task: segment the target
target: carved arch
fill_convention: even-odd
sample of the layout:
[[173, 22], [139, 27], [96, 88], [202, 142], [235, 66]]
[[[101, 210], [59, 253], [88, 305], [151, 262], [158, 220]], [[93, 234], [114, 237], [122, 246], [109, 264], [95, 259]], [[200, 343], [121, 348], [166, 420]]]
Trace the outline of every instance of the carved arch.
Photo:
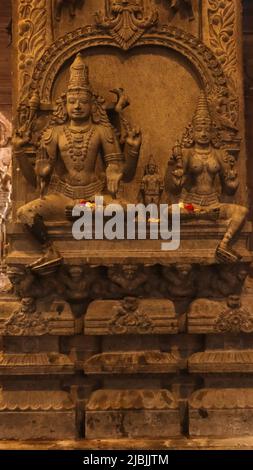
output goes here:
[[[177, 28], [168, 26], [164, 26], [158, 30], [151, 31], [144, 34], [135, 43], [130, 49], [141, 46], [161, 46], [175, 51], [182, 55], [192, 65], [194, 70], [200, 78], [206, 91], [213, 109], [215, 113], [220, 115], [221, 120], [229, 126], [236, 128], [237, 117], [231, 118], [231, 106], [235, 101], [235, 97], [231, 95], [225, 75], [219, 62], [211, 50], [197, 38]], [[92, 47], [107, 46], [122, 49], [112, 36], [102, 31], [96, 27], [87, 26], [78, 29], [70, 33], [59, 39], [48, 48], [35, 67], [30, 87], [30, 93], [35, 89], [39, 91], [42, 109], [47, 109], [52, 107], [52, 91], [55, 80], [61, 68], [67, 60], [79, 52]]]

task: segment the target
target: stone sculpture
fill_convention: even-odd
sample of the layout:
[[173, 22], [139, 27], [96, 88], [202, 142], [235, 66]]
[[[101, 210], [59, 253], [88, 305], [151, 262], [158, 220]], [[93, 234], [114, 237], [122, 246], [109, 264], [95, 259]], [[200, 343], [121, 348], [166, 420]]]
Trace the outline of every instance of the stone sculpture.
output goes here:
[[221, 202], [216, 183], [216, 178], [219, 177], [222, 191], [232, 197], [236, 192], [239, 185], [239, 179], [236, 164], [235, 157], [222, 149], [215, 149], [212, 140], [213, 124], [206, 97], [204, 92], [202, 92], [193, 118], [191, 131], [192, 135], [187, 137], [187, 144], [190, 148], [182, 148], [181, 143], [174, 147], [172, 157], [169, 161], [166, 176], [166, 186], [170, 191], [181, 195], [181, 213], [183, 218], [223, 219], [228, 220], [228, 226], [225, 234], [216, 251], [216, 255], [221, 261], [230, 262], [236, 261], [241, 257], [230, 247], [233, 240], [242, 227], [246, 219], [248, 212], [247, 208], [237, 204], [225, 203]]

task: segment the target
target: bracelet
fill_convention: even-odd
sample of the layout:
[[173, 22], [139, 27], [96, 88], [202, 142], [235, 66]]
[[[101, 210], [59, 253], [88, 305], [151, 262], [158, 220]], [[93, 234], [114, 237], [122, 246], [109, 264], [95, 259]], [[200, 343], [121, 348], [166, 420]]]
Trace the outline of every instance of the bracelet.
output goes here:
[[112, 153], [104, 156], [105, 161], [107, 164], [117, 162], [115, 163], [122, 162], [124, 159], [122, 153]]

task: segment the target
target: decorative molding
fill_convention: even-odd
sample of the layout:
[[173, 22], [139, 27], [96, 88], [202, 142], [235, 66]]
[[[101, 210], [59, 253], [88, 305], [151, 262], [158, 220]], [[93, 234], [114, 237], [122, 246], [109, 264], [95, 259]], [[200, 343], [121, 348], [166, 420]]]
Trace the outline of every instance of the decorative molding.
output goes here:
[[[193, 65], [195, 71], [201, 80], [204, 88], [210, 100], [210, 104], [213, 110], [221, 124], [235, 129], [235, 120], [231, 112], [231, 103], [234, 99], [229, 90], [228, 83], [222, 68], [219, 62], [212, 51], [202, 42], [192, 35], [180, 29], [170, 26], [163, 26], [158, 30], [144, 33], [135, 43], [133, 47], [146, 46], [160, 46], [177, 51]], [[71, 32], [60, 38], [49, 47], [38, 62], [35, 68], [30, 86], [30, 95], [36, 90], [39, 90], [42, 109], [52, 109], [52, 91], [54, 82], [61, 68], [65, 62], [79, 52], [91, 47], [106, 46], [120, 48], [119, 44], [112, 36], [93, 26], [87, 26]]]
[[0, 302], [0, 335], [5, 336], [41, 336], [47, 334], [54, 336], [67, 336], [81, 333], [83, 323], [81, 319], [76, 319], [74, 318], [69, 305], [63, 301], [54, 301], [47, 312], [45, 311], [37, 304], [37, 310], [32, 310], [32, 298], [29, 305], [28, 299], [22, 299], [22, 303], [18, 302], [17, 299], [12, 299], [7, 297]]
[[32, 391], [27, 390], [25, 391], [6, 391], [0, 390], [0, 412], [7, 411], [63, 411], [70, 410], [74, 409], [74, 405], [67, 392], [59, 391], [46, 391], [48, 390]]
[[176, 399], [170, 391], [158, 389], [156, 390], [152, 389], [116, 390], [105, 389], [93, 392], [88, 402], [86, 409], [88, 411], [97, 411], [120, 410], [155, 410], [178, 409], [178, 403]]
[[20, 310], [15, 311], [5, 325], [5, 329], [4, 334], [7, 335], [12, 335], [16, 336], [25, 335], [34, 335], [38, 336], [42, 335], [49, 334], [50, 330], [48, 322], [46, 318], [42, 316], [42, 312], [32, 311], [34, 312], [28, 311], [23, 311], [21, 306]]
[[223, 388], [221, 389], [204, 389], [198, 390], [191, 395], [189, 402], [189, 406], [191, 409], [214, 410], [231, 409], [229, 410], [240, 409], [253, 409], [253, 389], [233, 388]]
[[42, 56], [46, 48], [47, 42], [47, 0], [19, 0], [18, 15], [19, 15], [18, 28], [18, 45], [19, 92], [23, 99], [26, 97], [32, 75], [32, 73], [36, 63]]
[[236, 37], [235, 25], [236, 21], [236, 6], [234, 0], [229, 0], [221, 2], [220, 0], [208, 0], [208, 11], [207, 9], [209, 27], [210, 45], [216, 56], [222, 65], [224, 71], [228, 80], [228, 85], [234, 97], [230, 104], [230, 112], [234, 123], [236, 123], [238, 119], [239, 107], [237, 96], [238, 91], [237, 72], [237, 62], [238, 64]]
[[109, 329], [112, 334], [151, 334], [153, 331], [152, 323], [148, 317], [144, 312], [139, 311], [138, 307], [139, 301], [135, 298], [129, 298], [124, 299], [120, 305], [113, 307], [113, 316], [109, 323]]
[[220, 333], [241, 333], [239, 332], [246, 333], [253, 333], [253, 315], [246, 309], [242, 307], [237, 308], [232, 308], [225, 310], [219, 314], [219, 316], [214, 325], [215, 330]]
[[253, 373], [253, 350], [214, 350], [210, 351], [207, 351], [196, 353], [191, 356], [188, 361], [188, 367], [190, 373], [203, 373], [201, 374], [210, 373]]
[[[178, 320], [175, 311], [174, 305], [171, 301], [164, 299], [136, 299], [126, 297], [123, 301], [111, 300], [98, 300], [90, 303], [85, 316], [84, 325], [84, 333], [87, 335], [106, 335], [139, 334], [143, 335], [148, 334], [169, 334], [178, 333]], [[136, 302], [137, 306], [133, 303]]]
[[84, 365], [84, 372], [89, 375], [94, 374], [122, 374], [145, 373], [176, 373], [179, 368], [180, 357], [172, 353], [165, 353], [158, 351], [136, 351], [132, 352], [114, 352], [98, 354], [88, 359]]
[[46, 352], [42, 353], [32, 353], [14, 354], [0, 353], [0, 372], [4, 375], [16, 375], [53, 374], [70, 374], [74, 373], [74, 364], [67, 355], [57, 353]]
[[121, 47], [123, 50], [127, 50], [136, 43], [136, 42], [144, 33], [146, 31], [157, 23], [158, 19], [158, 12], [154, 9], [149, 10], [146, 17], [145, 8], [142, 1], [139, 0], [135, 1], [129, 1], [119, 0], [117, 1], [111, 0], [105, 2], [105, 10], [103, 15], [101, 11], [95, 13], [95, 17], [97, 25], [109, 33]]

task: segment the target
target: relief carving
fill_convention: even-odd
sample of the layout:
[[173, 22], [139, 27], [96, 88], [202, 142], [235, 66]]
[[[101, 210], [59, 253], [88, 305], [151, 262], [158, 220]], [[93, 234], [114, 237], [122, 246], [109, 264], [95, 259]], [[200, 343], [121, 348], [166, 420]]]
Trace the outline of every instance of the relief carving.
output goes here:
[[253, 333], [253, 316], [250, 311], [245, 308], [241, 306], [240, 300], [238, 296], [230, 296], [227, 302], [228, 309], [221, 312], [215, 324], [215, 330], [220, 333], [230, 332], [231, 333]]
[[141, 266], [137, 265], [124, 264], [122, 265], [117, 265], [109, 267], [108, 272], [108, 279], [113, 283], [111, 286], [111, 291], [120, 292], [122, 295], [130, 293], [135, 293], [139, 292], [148, 281], [148, 277], [146, 273]]
[[184, 137], [181, 144], [174, 146], [172, 158], [169, 160], [165, 180], [165, 185], [168, 191], [176, 195], [180, 195], [181, 218], [188, 220], [192, 219], [223, 220], [228, 221], [228, 227], [222, 240], [217, 247], [216, 252], [217, 259], [222, 262], [237, 262], [241, 256], [231, 248], [233, 241], [245, 223], [248, 212], [248, 208], [232, 203], [224, 203], [220, 201], [220, 195], [217, 191], [215, 181], [219, 176], [222, 193], [231, 196], [235, 195], [239, 185], [239, 177], [236, 165], [236, 158], [233, 152], [226, 151], [222, 148], [217, 148], [213, 139], [214, 125], [205, 93], [201, 92], [191, 126]]
[[20, 310], [14, 311], [10, 319], [6, 322], [5, 329], [5, 334], [12, 335], [44, 335], [49, 333], [48, 323], [46, 318], [42, 318], [41, 313], [36, 310], [36, 304], [34, 299], [28, 297], [21, 300]]
[[152, 327], [152, 323], [145, 313], [138, 310], [138, 299], [131, 297], [126, 297], [121, 303], [121, 305], [113, 308], [114, 313], [112, 318], [109, 324], [109, 328], [112, 334], [136, 334], [140, 333], [141, 334], [146, 333], [144, 334], [152, 333], [153, 329]]
[[124, 50], [129, 49], [144, 33], [146, 31], [157, 23], [158, 19], [158, 12], [153, 9], [146, 14], [142, 0], [105, 0], [105, 11], [104, 16], [101, 11], [96, 13], [95, 19], [98, 26], [108, 31]]
[[18, 11], [19, 15], [18, 31], [19, 35], [18, 46], [19, 74], [19, 90], [23, 97], [25, 97], [27, 93], [35, 64], [43, 54], [47, 44], [47, 0], [24, 0], [19, 2], [19, 7]]
[[[82, 56], [78, 54], [70, 69], [70, 76], [67, 93], [65, 98], [65, 117], [60, 124], [47, 128], [42, 136], [36, 159], [35, 172], [27, 156], [27, 138], [18, 138], [14, 143], [16, 151], [16, 156], [26, 177], [32, 174], [37, 181], [40, 191], [40, 198], [30, 202], [18, 209], [18, 218], [41, 244], [44, 254], [34, 263], [30, 267], [33, 272], [54, 272], [62, 262], [62, 257], [48, 237], [45, 220], [65, 220], [66, 208], [75, 206], [78, 201], [94, 201], [95, 195], [103, 194], [106, 203], [116, 196], [120, 181], [129, 181], [135, 173], [141, 144], [141, 134], [139, 130], [130, 128], [122, 148], [115, 131], [109, 120], [104, 104], [104, 100], [95, 94], [90, 85], [88, 68], [84, 63]], [[103, 169], [98, 176], [96, 172], [96, 165], [100, 152], [101, 147], [103, 151]]]
[[238, 119], [239, 106], [238, 101], [236, 98], [237, 94], [237, 66], [238, 60], [237, 53], [235, 29], [236, 11], [234, 0], [223, 1], [215, 0], [208, 0], [208, 14], [209, 24], [210, 44], [218, 59], [221, 63], [228, 79], [228, 83], [231, 90], [234, 95], [234, 100], [231, 101], [230, 106], [230, 112], [233, 123], [236, 123]]

